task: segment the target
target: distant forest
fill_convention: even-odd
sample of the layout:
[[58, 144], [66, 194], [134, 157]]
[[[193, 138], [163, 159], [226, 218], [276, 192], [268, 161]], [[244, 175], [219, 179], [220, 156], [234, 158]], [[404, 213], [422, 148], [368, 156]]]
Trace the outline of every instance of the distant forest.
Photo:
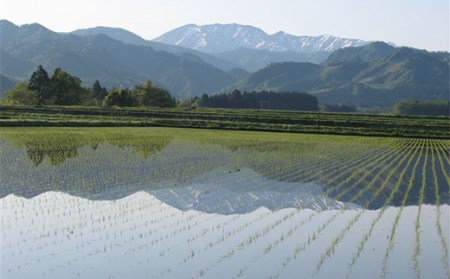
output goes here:
[[155, 85], [150, 81], [146, 81], [142, 84], [135, 85], [131, 90], [127, 88], [114, 88], [109, 90], [101, 86], [97, 80], [91, 88], [83, 87], [79, 78], [68, 73], [59, 68], [55, 69], [54, 73], [50, 76], [40, 64], [37, 69], [33, 72], [28, 82], [19, 82], [3, 96], [1, 103], [5, 105], [73, 105], [98, 106], [122, 106], [126, 107], [139, 106], [167, 107], [186, 106], [186, 102], [189, 107], [232, 108], [263, 109], [290, 110], [319, 111], [318, 98], [306, 93], [290, 92], [275, 92], [267, 91], [242, 93], [236, 89], [231, 92], [211, 96], [204, 94], [201, 98], [197, 97], [185, 102], [178, 102], [167, 90]]
[[400, 102], [396, 105], [394, 109], [394, 113], [402, 115], [414, 115], [435, 116], [450, 116], [450, 102], [442, 100], [429, 101], [417, 100], [406, 100]]
[[292, 110], [314, 111], [318, 111], [319, 109], [318, 101], [316, 97], [306, 93], [292, 92], [276, 92], [268, 91], [254, 92], [256, 91], [242, 93], [236, 89], [229, 93], [224, 93], [210, 96], [205, 93], [198, 101], [199, 106], [203, 107], [220, 108], [235, 108], [258, 109]]
[[[177, 100], [166, 90], [154, 84], [150, 81], [135, 85], [131, 89], [125, 88], [106, 89], [96, 80], [91, 88], [83, 87], [79, 78], [68, 73], [59, 68], [55, 69], [50, 77], [46, 70], [40, 65], [32, 74], [28, 82], [19, 82], [1, 98], [1, 104], [6, 105], [61, 105], [110, 106], [133, 107], [137, 106], [162, 107], [174, 107], [193, 108], [197, 107], [220, 108], [292, 110], [309, 111], [340, 112], [355, 113], [356, 107], [343, 104], [323, 104], [319, 107], [318, 99], [313, 95], [302, 92], [284, 92], [262, 91], [241, 92], [237, 89], [227, 93], [212, 95], [204, 94], [200, 97], [194, 97], [189, 100]], [[391, 113], [402, 115], [449, 116], [450, 112], [449, 100], [426, 101], [422, 100], [405, 100], [397, 103]]]
[[2, 98], [1, 103], [7, 105], [76, 105], [97, 106], [101, 105], [106, 106], [144, 106], [167, 107], [174, 107], [177, 105], [176, 101], [167, 90], [155, 85], [150, 81], [145, 81], [143, 84], [135, 85], [131, 90], [127, 88], [117, 88], [108, 90], [100, 85], [99, 81], [95, 81], [94, 85], [90, 88], [82, 87], [80, 79], [64, 71], [60, 68], [55, 69], [51, 77], [43, 67], [39, 65], [36, 71], [33, 72], [28, 82], [19, 82], [9, 91]]

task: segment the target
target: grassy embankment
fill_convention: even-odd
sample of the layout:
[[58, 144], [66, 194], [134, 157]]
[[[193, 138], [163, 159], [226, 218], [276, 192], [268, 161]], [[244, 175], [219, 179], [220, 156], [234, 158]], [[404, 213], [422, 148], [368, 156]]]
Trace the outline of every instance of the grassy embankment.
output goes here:
[[269, 131], [350, 135], [436, 138], [450, 138], [450, 118], [413, 117], [386, 115], [341, 114], [329, 113], [314, 113], [290, 111], [260, 110], [206, 109], [185, 110], [179, 109], [131, 108], [68, 107], [57, 106], [47, 107], [22, 107], [0, 106], [0, 126], [8, 126], [12, 127], [25, 126], [76, 126], [80, 127], [101, 126], [109, 127], [114, 126], [122, 127], [126, 126], [133, 127], [150, 127], [154, 126], [238, 130]]

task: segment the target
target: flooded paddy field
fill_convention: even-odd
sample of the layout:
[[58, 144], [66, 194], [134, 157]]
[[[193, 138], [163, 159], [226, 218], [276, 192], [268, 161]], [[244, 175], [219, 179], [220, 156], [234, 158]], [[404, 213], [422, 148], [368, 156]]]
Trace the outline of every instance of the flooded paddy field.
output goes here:
[[431, 278], [449, 278], [449, 140], [360, 137], [206, 130], [148, 128], [1, 128], [0, 133], [1, 278], [311, 278]]

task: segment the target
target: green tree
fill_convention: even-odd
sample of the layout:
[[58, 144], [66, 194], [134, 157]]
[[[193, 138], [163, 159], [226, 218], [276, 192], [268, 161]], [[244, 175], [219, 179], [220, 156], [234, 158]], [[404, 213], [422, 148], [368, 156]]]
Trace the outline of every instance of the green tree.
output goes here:
[[82, 96], [85, 92], [81, 85], [81, 80], [77, 77], [71, 75], [64, 71], [60, 68], [56, 68], [50, 80], [50, 88], [51, 98], [53, 99], [53, 103], [59, 105], [76, 105], [81, 104]]
[[99, 82], [100, 81], [96, 80], [93, 85], [92, 90], [91, 88], [92, 94], [93, 96], [96, 100], [101, 101], [108, 95], [106, 88], [102, 87]]
[[38, 98], [38, 104], [43, 104], [45, 99], [47, 98], [48, 92], [48, 88], [50, 81], [50, 79], [47, 72], [42, 66], [43, 65], [39, 65], [36, 71], [33, 72], [31, 76], [27, 88], [36, 92], [37, 92]]
[[160, 87], [153, 85], [151, 81], [145, 81], [143, 84], [137, 85], [133, 87], [132, 93], [139, 105], [145, 106], [166, 107], [176, 107], [176, 100], [172, 97], [168, 91]]
[[417, 115], [438, 116], [450, 116], [450, 102], [447, 100], [403, 100], [396, 104], [394, 108], [394, 113], [402, 115]]
[[120, 88], [121, 89], [115, 89], [111, 90], [109, 94], [106, 96], [103, 102], [103, 106], [133, 106], [135, 105], [135, 101], [131, 93], [128, 89], [124, 89]]
[[5, 94], [2, 99], [2, 104], [9, 105], [35, 105], [39, 104], [39, 97], [37, 92], [33, 90], [29, 89], [29, 88], [26, 82], [18, 82], [12, 89], [5, 93]]

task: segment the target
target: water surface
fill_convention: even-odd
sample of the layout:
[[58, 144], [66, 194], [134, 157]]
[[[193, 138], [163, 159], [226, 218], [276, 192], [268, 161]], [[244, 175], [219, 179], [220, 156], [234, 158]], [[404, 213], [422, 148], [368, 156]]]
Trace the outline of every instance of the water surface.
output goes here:
[[375, 278], [430, 278], [449, 278], [448, 267], [449, 203], [448, 196], [448, 141], [410, 139], [346, 137], [247, 132], [170, 129], [92, 129], [28, 129], [2, 129], [0, 142], [1, 184], [2, 278], [229, 278], [366, 278], [369, 273]]

